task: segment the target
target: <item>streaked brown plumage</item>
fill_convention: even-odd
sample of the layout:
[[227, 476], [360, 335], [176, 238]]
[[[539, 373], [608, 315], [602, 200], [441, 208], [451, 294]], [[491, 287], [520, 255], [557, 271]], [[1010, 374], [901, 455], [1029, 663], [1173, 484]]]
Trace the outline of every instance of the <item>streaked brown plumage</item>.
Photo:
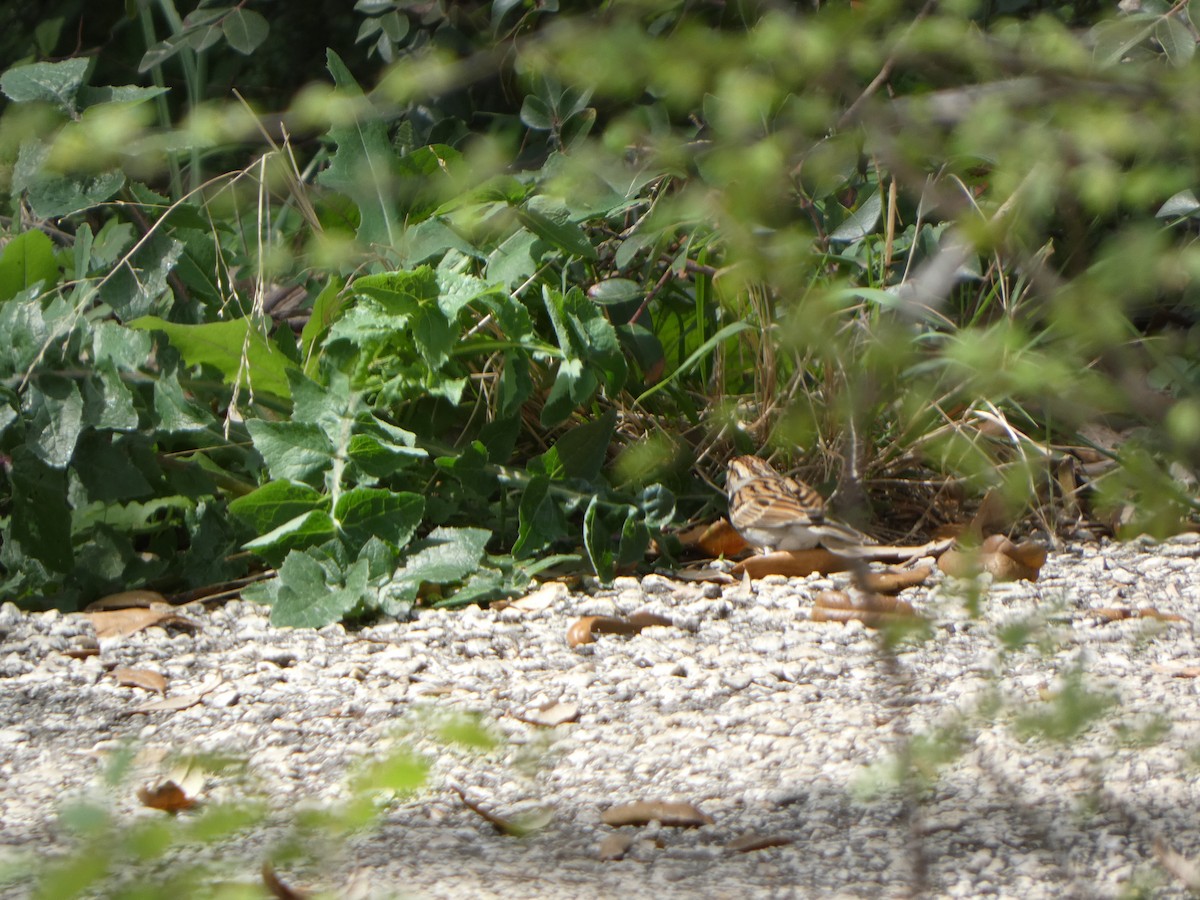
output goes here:
[[826, 518], [824, 501], [820, 494], [802, 481], [781, 474], [765, 461], [755, 456], [738, 456], [729, 463], [726, 486], [729, 503], [729, 521], [748, 543], [764, 551], [779, 550], [804, 550], [822, 546], [834, 553], [850, 553], [874, 541], [847, 525]]

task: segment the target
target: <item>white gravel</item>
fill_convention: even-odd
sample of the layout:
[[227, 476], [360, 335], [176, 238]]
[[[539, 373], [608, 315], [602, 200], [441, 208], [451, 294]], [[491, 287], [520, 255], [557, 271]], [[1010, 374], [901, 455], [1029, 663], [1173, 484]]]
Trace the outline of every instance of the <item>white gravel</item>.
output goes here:
[[[172, 754], [219, 753], [247, 761], [249, 774], [212, 773], [199, 794], [208, 803], [259, 792], [269, 799], [272, 823], [225, 850], [224, 878], [249, 882], [298, 809], [341, 804], [353, 765], [405, 742], [434, 761], [428, 785], [420, 794], [387, 804], [380, 827], [354, 838], [339, 854], [282, 868], [289, 883], [345, 896], [482, 897], [889, 897], [910, 896], [1099, 897], [1188, 895], [1155, 858], [1156, 838], [1188, 858], [1200, 858], [1200, 652], [1191, 626], [1200, 614], [1200, 535], [1167, 542], [1078, 546], [1052, 555], [1037, 584], [973, 585], [939, 579], [903, 595], [934, 622], [930, 635], [889, 658], [868, 628], [809, 621], [812, 595], [842, 580], [767, 578], [755, 585], [686, 583], [656, 575], [579, 593], [562, 592], [544, 611], [425, 611], [413, 622], [314, 632], [272, 628], [264, 609], [240, 602], [182, 611], [201, 625], [195, 634], [157, 628], [100, 643], [99, 656], [72, 657], [95, 636], [85, 616], [0, 610], [0, 862], [31, 851], [42, 857], [66, 847], [57, 811], [74, 797], [101, 797], [123, 822], [164, 815], [141, 807], [134, 789], [169, 775]], [[624, 860], [601, 862], [602, 812], [611, 805], [642, 799], [692, 802], [715, 820], [700, 828], [626, 827], [634, 840]], [[1020, 717], [1049, 710], [1071, 685], [1074, 672], [1087, 696], [1110, 696], [1113, 706], [1076, 739], [1058, 743], [1020, 730]], [[677, 623], [569, 650], [565, 630], [580, 615], [629, 613], [645, 608]], [[155, 670], [168, 678], [167, 697], [205, 691], [203, 702], [181, 711], [129, 714], [157, 694], [116, 683], [117, 666]], [[548, 826], [526, 838], [505, 837], [464, 805], [454, 788], [503, 817], [545, 806], [554, 815]], [[475, 714], [500, 740], [491, 751], [444, 744], [437, 735], [446, 715]], [[128, 739], [140, 753], [132, 777], [114, 788], [99, 785], [109, 756]], [[1185, 617], [1184, 624], [1143, 619], [1108, 622], [1086, 614], [1088, 608], [1144, 606]], [[578, 721], [548, 729], [523, 720], [556, 699], [579, 704]], [[739, 854], [725, 844], [750, 832], [792, 843]], [[914, 776], [896, 780], [897, 754], [911, 746]], [[0, 897], [28, 897], [29, 882], [9, 882]], [[1007, 650], [1001, 639], [1024, 628], [1026, 643]], [[972, 592], [979, 594], [979, 616], [965, 609]]]

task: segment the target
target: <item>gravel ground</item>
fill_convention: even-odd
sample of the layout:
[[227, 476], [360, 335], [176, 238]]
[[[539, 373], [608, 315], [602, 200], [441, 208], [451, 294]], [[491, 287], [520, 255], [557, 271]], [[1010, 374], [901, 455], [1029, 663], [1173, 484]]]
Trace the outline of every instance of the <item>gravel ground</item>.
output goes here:
[[[206, 804], [257, 791], [269, 798], [271, 821], [222, 851], [222, 876], [247, 885], [297, 809], [339, 805], [353, 767], [405, 742], [434, 761], [425, 790], [384, 805], [381, 826], [285, 870], [290, 883], [347, 897], [638, 897], [1188, 896], [1156, 858], [1156, 838], [1188, 858], [1200, 858], [1200, 652], [1191, 626], [1200, 613], [1200, 535], [1165, 542], [1074, 546], [1051, 556], [1038, 583], [979, 585], [941, 578], [903, 595], [934, 622], [929, 638], [889, 657], [864, 626], [810, 622], [811, 597], [842, 580], [768, 578], [754, 584], [685, 583], [654, 575], [574, 593], [546, 587], [544, 610], [425, 612], [412, 622], [314, 632], [272, 628], [265, 609], [244, 603], [182, 610], [200, 626], [193, 632], [153, 627], [128, 637], [100, 639], [98, 656], [69, 655], [96, 638], [86, 616], [0, 612], [0, 861], [31, 851], [43, 857], [65, 847], [58, 811], [75, 797], [100, 797], [123, 824], [165, 815], [139, 805], [135, 788], [165, 778], [177, 754], [218, 753], [246, 761], [249, 774], [212, 773], [199, 791]], [[601, 861], [600, 844], [617, 830], [600, 821], [606, 808], [637, 799], [690, 802], [714, 820], [699, 828], [624, 827], [632, 842], [622, 860]], [[669, 617], [675, 624], [568, 649], [566, 627], [580, 615], [628, 613], [645, 609]], [[154, 670], [167, 678], [167, 698], [204, 693], [197, 704], [177, 711], [132, 712], [157, 694], [117, 683], [115, 666]], [[1055, 728], [1098, 695], [1115, 704], [1084, 733], [1063, 743], [1027, 733], [1020, 723], [1040, 714]], [[538, 807], [553, 813], [548, 825], [524, 839], [504, 835], [465, 806], [455, 787], [485, 809], [509, 818]], [[491, 750], [446, 744], [437, 736], [448, 715], [475, 714], [500, 740]], [[139, 754], [131, 776], [114, 788], [100, 785], [111, 752], [131, 739]], [[1144, 606], [1184, 617], [1183, 623], [1144, 618], [1108, 622], [1088, 609]], [[526, 721], [553, 700], [578, 704], [577, 721], [551, 728]], [[788, 843], [741, 854], [726, 844], [749, 833]], [[906, 747], [924, 780], [894, 778], [895, 762]], [[28, 897], [30, 884], [9, 881], [0, 897]], [[1024, 633], [1025, 644], [1006, 650], [1001, 637]], [[978, 595], [978, 617], [965, 608]]]

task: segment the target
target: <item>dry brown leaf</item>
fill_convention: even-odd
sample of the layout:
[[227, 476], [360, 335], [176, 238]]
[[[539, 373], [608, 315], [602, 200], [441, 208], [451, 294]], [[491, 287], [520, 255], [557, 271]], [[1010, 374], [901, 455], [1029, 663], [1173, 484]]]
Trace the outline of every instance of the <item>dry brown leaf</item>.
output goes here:
[[276, 900], [306, 900], [312, 895], [308, 892], [290, 887], [279, 878], [270, 862], [264, 862], [261, 871], [263, 882], [270, 896]]
[[1161, 621], [1180, 622], [1186, 622], [1185, 618], [1176, 614], [1164, 613], [1153, 607], [1133, 608], [1126, 607], [1122, 608], [1103, 607], [1087, 609], [1087, 614], [1108, 621], [1118, 621], [1133, 618], [1149, 618]]
[[191, 620], [177, 614], [169, 605], [150, 608], [125, 608], [86, 613], [94, 628], [98, 637], [102, 638], [122, 636], [127, 636], [154, 625], [173, 626], [192, 631], [198, 630], [199, 626]]
[[656, 614], [645, 612], [637, 612], [628, 617], [598, 616], [588, 616], [577, 619], [569, 628], [567, 634], [567, 645], [572, 648], [594, 642], [598, 634], [607, 634], [630, 635], [639, 633], [644, 628], [654, 626], [672, 626], [672, 621]]
[[755, 579], [774, 574], [789, 577], [805, 577], [814, 573], [827, 574], [844, 571], [851, 567], [851, 561], [836, 555], [823, 548], [816, 548], [811, 550], [791, 551], [778, 551], [767, 554], [753, 556], [741, 561], [731, 569], [731, 576], [739, 576], [744, 573]]
[[79, 646], [73, 647], [65, 651], [65, 655], [74, 659], [82, 659], [100, 655], [100, 650], [98, 644], [93, 640], [82, 640]]
[[159, 673], [150, 670], [126, 668], [118, 668], [113, 670], [112, 674], [122, 686], [138, 687], [165, 695], [167, 683], [166, 678]]
[[645, 825], [656, 820], [666, 827], [696, 827], [713, 824], [714, 820], [691, 803], [683, 802], [657, 801], [637, 801], [619, 806], [610, 807], [603, 812], [601, 818], [603, 823], [615, 827], [630, 825]]
[[1200, 677], [1200, 666], [1193, 665], [1187, 666], [1177, 666], [1158, 664], [1152, 664], [1150, 668], [1156, 673], [1169, 675], [1173, 677], [1188, 678], [1193, 678]]
[[545, 727], [556, 727], [563, 724], [576, 721], [579, 714], [579, 704], [572, 702], [560, 702], [556, 701], [545, 704], [536, 708], [524, 716], [518, 717], [520, 721]]
[[705, 566], [699, 567], [688, 567], [671, 571], [669, 577], [682, 582], [695, 583], [699, 582], [725, 584], [735, 583], [735, 579], [727, 573]]
[[857, 620], [867, 627], [874, 628], [917, 622], [919, 618], [911, 604], [898, 598], [875, 594], [865, 594], [856, 599], [850, 597], [845, 591], [820, 591], [815, 598], [811, 616], [813, 622], [845, 622]]
[[492, 604], [493, 609], [510, 608], [525, 612], [536, 612], [545, 610], [557, 602], [566, 598], [569, 592], [566, 586], [560, 582], [547, 582], [526, 596], [512, 600], [497, 601]]
[[91, 612], [132, 608], [148, 608], [156, 604], [166, 604], [166, 599], [161, 593], [150, 590], [139, 589], [110, 594], [102, 597], [84, 607], [84, 612]]
[[750, 852], [773, 847], [789, 845], [793, 843], [793, 839], [789, 837], [780, 835], [766, 835], [751, 833], [729, 841], [726, 845], [726, 849], [733, 852], [742, 853]]
[[142, 787], [137, 790], [137, 796], [143, 805], [152, 808], [167, 812], [173, 815], [193, 808], [197, 805], [197, 801], [191, 797], [177, 784], [173, 781], [166, 781], [152, 788]]
[[733, 557], [749, 548], [747, 543], [726, 519], [722, 518], [710, 524], [696, 526], [679, 533], [678, 538], [684, 548], [693, 547], [709, 557]]
[[989, 572], [996, 581], [1037, 580], [1040, 569], [1047, 559], [1047, 550], [1037, 542], [1027, 541], [1017, 545], [1003, 535], [990, 535], [978, 549], [965, 550], [957, 547], [947, 550], [938, 560], [939, 567], [945, 573], [954, 577], [969, 578], [981, 572]]
[[545, 827], [552, 820], [552, 811], [544, 809], [513, 819], [500, 816], [489, 811], [466, 796], [465, 792], [456, 786], [451, 786], [452, 790], [457, 793], [465, 806], [487, 821], [501, 834], [518, 837], [524, 836]]
[[196, 694], [179, 695], [145, 703], [125, 711], [128, 715], [158, 712], [171, 712], [186, 709], [201, 702], [206, 693], [194, 693]]
[[898, 593], [907, 588], [924, 584], [934, 571], [928, 564], [907, 570], [871, 571], [864, 574], [860, 579], [861, 587], [865, 590], [873, 593], [886, 594]]
[[633, 834], [617, 832], [607, 835], [599, 845], [598, 856], [601, 861], [616, 861], [622, 859], [634, 842], [635, 838]]

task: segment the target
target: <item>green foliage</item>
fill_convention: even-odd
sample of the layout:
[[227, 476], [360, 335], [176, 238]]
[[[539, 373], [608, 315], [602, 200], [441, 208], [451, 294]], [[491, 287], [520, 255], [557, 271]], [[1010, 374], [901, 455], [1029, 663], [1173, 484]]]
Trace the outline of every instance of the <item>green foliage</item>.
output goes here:
[[[172, 3], [136, 6], [142, 46], [120, 48], [151, 84], [91, 84], [99, 68], [80, 58], [26, 62], [1, 73], [0, 169], [9, 216], [0, 264], [0, 428], [3, 591], [26, 605], [72, 608], [104, 591], [146, 584], [172, 591], [243, 573], [253, 560], [279, 568], [280, 579], [256, 589], [280, 622], [312, 624], [409, 608], [414, 602], [466, 603], [521, 589], [538, 567], [576, 557], [605, 579], [638, 563], [675, 520], [720, 508], [691, 463], [772, 444], [798, 456], [819, 447], [828, 483], [852, 444], [865, 484], [956, 477], [1044, 507], [1052, 473], [1081, 425], [1148, 426], [1149, 439], [1110, 450], [1119, 469], [1099, 484], [1095, 507], [1159, 534], [1176, 529], [1196, 508], [1184, 476], [1200, 450], [1200, 400], [1188, 333], [1149, 326], [1159, 313], [1195, 323], [1196, 129], [1190, 128], [1194, 41], [1187, 7], [1144, 3], [1136, 13], [1099, 17], [1094, 7], [1009, 3], [1007, 19], [952, 3], [914, 13], [898, 3], [798, 7], [614, 4], [607, 12], [509, 3], [443, 6], [386, 0], [355, 5], [358, 48], [389, 66], [378, 72], [352, 54], [295, 60], [294, 94], [279, 116], [258, 115], [256, 99], [216, 104], [217, 78], [247, 54], [266, 58], [299, 11], [269, 23], [254, 8], [204, 1], [181, 17]], [[29, 42], [42, 51], [72, 30], [56, 19]], [[285, 314], [272, 299], [289, 287], [308, 300]]]

